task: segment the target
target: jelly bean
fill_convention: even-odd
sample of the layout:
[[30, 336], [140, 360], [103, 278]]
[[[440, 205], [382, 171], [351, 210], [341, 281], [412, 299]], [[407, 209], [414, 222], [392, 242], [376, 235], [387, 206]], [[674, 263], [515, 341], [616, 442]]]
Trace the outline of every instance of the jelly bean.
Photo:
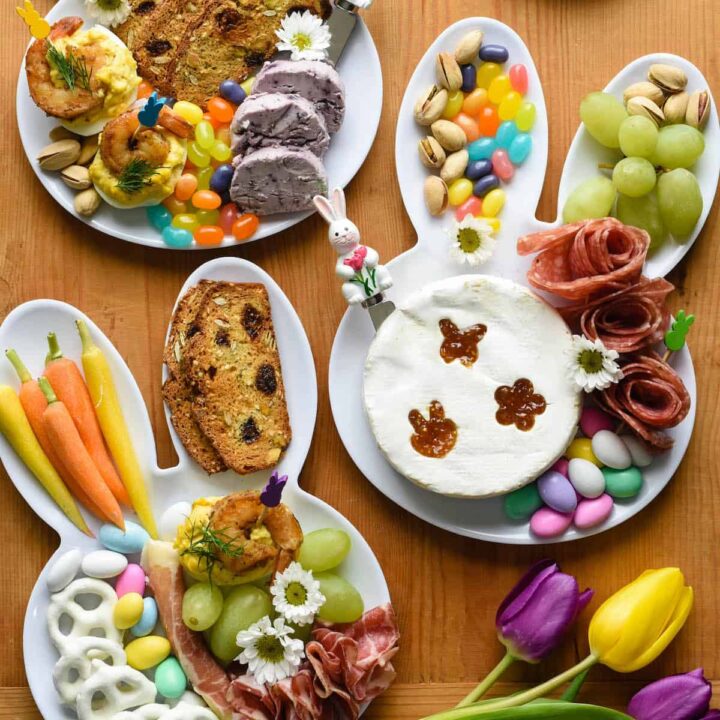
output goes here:
[[622, 435], [622, 438], [632, 457], [633, 465], [642, 468], [649, 466], [652, 463], [653, 457], [649, 452], [644, 444], [640, 440], [633, 436]]
[[181, 100], [177, 102], [172, 110], [192, 125], [197, 125], [203, 118], [203, 111], [197, 104]]
[[470, 162], [473, 162], [483, 160], [489, 160], [497, 146], [497, 145], [494, 139], [489, 137], [483, 137], [469, 144], [467, 148]]
[[463, 204], [473, 193], [473, 182], [465, 178], [459, 178], [450, 183], [448, 190], [448, 198], [450, 205], [457, 207]]
[[477, 180], [480, 178], [493, 172], [493, 169], [491, 161], [484, 159], [469, 162], [464, 175], [469, 179], [473, 180]]
[[255, 215], [251, 213], [244, 213], [239, 216], [232, 225], [232, 235], [238, 240], [243, 241], [248, 239], [254, 235], [259, 226], [259, 218]]
[[487, 90], [494, 79], [502, 73], [502, 69], [500, 65], [494, 62], [485, 62], [478, 67], [477, 76], [477, 87]]
[[479, 216], [482, 211], [482, 203], [480, 199], [474, 196], [472, 196], [459, 206], [456, 211], [455, 216], [458, 221], [460, 221], [468, 215]]
[[212, 246], [220, 244], [224, 239], [225, 233], [221, 227], [212, 225], [200, 225], [194, 232], [193, 236], [197, 244], [203, 246]]
[[167, 638], [152, 635], [132, 640], [125, 648], [127, 659], [127, 664], [131, 667], [137, 670], [146, 670], [156, 666], [168, 657], [170, 653], [170, 644]]
[[177, 199], [184, 202], [190, 199], [196, 190], [198, 185], [198, 180], [196, 175], [192, 173], [185, 173], [180, 176], [175, 186], [174, 194]]
[[137, 564], [131, 562], [118, 578], [116, 582], [115, 588], [117, 596], [120, 597], [128, 593], [133, 592], [143, 596], [145, 592], [145, 574], [143, 568]]
[[221, 126], [216, 132], [216, 140], [224, 143], [229, 146], [231, 145], [231, 134], [229, 126]]
[[461, 112], [452, 120], [464, 131], [468, 142], [472, 142], [476, 140], [480, 137], [480, 131], [477, 122], [471, 117]]
[[565, 453], [566, 457], [570, 460], [574, 458], [581, 458], [593, 463], [599, 467], [603, 465], [594, 454], [592, 450], [591, 440], [586, 438], [576, 438], [569, 445]]
[[634, 497], [639, 493], [642, 488], [643, 482], [643, 474], [639, 468], [632, 466], [622, 470], [610, 468], [603, 468], [602, 472], [605, 478], [606, 492], [610, 495], [615, 498], [625, 499]]
[[560, 473], [566, 477], [569, 477], [568, 469], [569, 463], [567, 459], [563, 458], [559, 458], [551, 467], [550, 469]]
[[214, 132], [224, 125], [207, 112], [203, 114], [203, 118], [202, 122], [206, 122], [210, 124]]
[[514, 118], [518, 111], [522, 103], [522, 96], [517, 92], [511, 89], [502, 99], [498, 108], [498, 115], [501, 120], [509, 120]]
[[137, 99], [143, 99], [149, 97], [152, 93], [154, 89], [152, 85], [146, 81], [141, 81], [138, 87], [137, 92]]
[[491, 191], [499, 187], [500, 183], [498, 178], [493, 174], [488, 174], [476, 181], [473, 188], [473, 193], [477, 196], [482, 198]]
[[527, 521], [538, 509], [542, 507], [542, 501], [536, 483], [532, 483], [517, 490], [507, 494], [503, 500], [504, 511], [507, 517], [516, 521]]
[[564, 514], [547, 507], [543, 507], [536, 511], [530, 520], [530, 530], [539, 537], [546, 538], [552, 538], [563, 534], [569, 528], [573, 518], [573, 513]]
[[150, 538], [146, 530], [141, 526], [131, 521], [126, 521], [124, 532], [119, 528], [111, 524], [103, 524], [100, 529], [98, 538], [101, 544], [108, 549], [116, 551], [126, 555], [141, 552], [145, 544]]
[[158, 691], [164, 698], [175, 699], [183, 695], [187, 687], [187, 679], [185, 674], [177, 659], [171, 656], [158, 665], [155, 671], [154, 680], [155, 685]]
[[446, 119], [452, 119], [461, 111], [464, 101], [465, 96], [460, 90], [450, 93], [442, 116]]
[[497, 44], [489, 44], [485, 45], [482, 45], [479, 52], [480, 59], [486, 62], [500, 63], [501, 64], [506, 62], [509, 57], [509, 52], [504, 46]]
[[581, 501], [578, 505], [574, 518], [574, 524], [579, 529], [588, 529], [598, 526], [607, 520], [611, 514], [614, 506], [613, 498], [605, 494], [595, 499], [586, 499]]
[[504, 121], [498, 128], [495, 138], [498, 146], [505, 149], [509, 149], [513, 141], [518, 134], [517, 128], [514, 122], [510, 121]]
[[219, 140], [216, 140], [210, 150], [211, 157], [216, 160], [222, 162], [226, 162], [231, 158], [232, 154], [230, 147], [226, 143]]
[[522, 164], [526, 160], [530, 153], [532, 148], [532, 139], [530, 135], [526, 133], [519, 133], [512, 141], [508, 149], [508, 153], [511, 161], [516, 165]]
[[487, 91], [481, 88], [477, 88], [466, 96], [463, 102], [462, 109], [463, 112], [471, 116], [476, 117], [479, 113], [482, 107], [487, 104]]
[[197, 186], [196, 191], [203, 190], [208, 190], [210, 185], [211, 178], [214, 173], [214, 168], [210, 167], [205, 167], [207, 168], [203, 168], [197, 172]]
[[506, 150], [499, 148], [492, 154], [492, 170], [502, 181], [507, 182], [512, 179], [514, 172], [514, 167], [510, 161]]
[[228, 189], [232, 180], [234, 173], [234, 168], [229, 164], [224, 164], [215, 169], [210, 180], [209, 188], [216, 192], [220, 193]]
[[593, 499], [602, 495], [605, 491], [605, 478], [599, 467], [585, 459], [579, 458], [573, 458], [568, 465], [568, 473], [570, 481], [575, 489], [582, 497]]
[[148, 220], [153, 227], [160, 231], [171, 223], [172, 215], [170, 211], [163, 205], [157, 205], [155, 206], [151, 206], [146, 209], [146, 213]]
[[177, 248], [188, 248], [192, 243], [192, 234], [186, 230], [171, 225], [164, 228], [162, 232], [163, 241], [170, 247]]
[[484, 215], [491, 217], [496, 217], [501, 211], [504, 206], [506, 197], [505, 192], [501, 189], [498, 188], [491, 190], [484, 196], [482, 205]]
[[528, 132], [533, 126], [535, 121], [536, 113], [535, 105], [530, 102], [523, 102], [521, 105], [515, 117], [516, 124], [519, 130], [523, 132]]
[[198, 147], [208, 152], [212, 147], [215, 141], [215, 132], [213, 126], [207, 120], [202, 120], [195, 126], [195, 141]]
[[465, 64], [460, 66], [462, 78], [461, 90], [466, 93], [472, 92], [476, 87], [476, 79], [477, 71], [474, 64]]
[[128, 562], [124, 555], [108, 550], [97, 550], [88, 554], [82, 559], [81, 566], [83, 573], [90, 577], [102, 579], [112, 578], [123, 572], [127, 566]]
[[173, 215], [175, 215], [187, 212], [187, 207], [186, 203], [179, 200], [173, 195], [172, 195], [162, 201], [162, 205]]
[[524, 95], [527, 91], [529, 82], [527, 69], [525, 65], [521, 64], [516, 64], [510, 67], [508, 74], [512, 87], [519, 94]]
[[192, 203], [195, 208], [207, 210], [213, 210], [219, 208], [221, 204], [221, 199], [218, 193], [211, 190], [198, 190], [192, 197]]
[[185, 230], [191, 233], [199, 226], [198, 219], [194, 213], [184, 213], [174, 216], [171, 226], [172, 227]]
[[187, 149], [188, 157], [193, 164], [199, 168], [207, 167], [210, 163], [210, 155], [199, 147], [196, 142], [192, 142]]
[[251, 77], [240, 83], [241, 87], [246, 94], [246, 96], [250, 95], [252, 91], [254, 85], [255, 77]]
[[246, 98], [246, 94], [241, 85], [233, 80], [224, 80], [219, 87], [219, 95], [234, 105], [240, 105]]
[[113, 622], [116, 628], [123, 630], [129, 629], [138, 622], [142, 615], [143, 609], [143, 600], [142, 596], [136, 593], [128, 593], [119, 598], [113, 609]]
[[491, 217], [481, 216], [479, 219], [487, 223], [491, 227], [494, 232], [498, 232], [501, 226], [501, 222], [495, 217]]
[[501, 74], [493, 79], [488, 88], [488, 97], [491, 102], [497, 105], [499, 105], [502, 100], [511, 90], [510, 80], [507, 75]]
[[233, 119], [234, 113], [234, 109], [230, 103], [221, 97], [216, 96], [210, 99], [207, 104], [207, 108], [210, 115], [218, 120], [218, 121], [228, 123]]
[[158, 620], [158, 609], [155, 599], [151, 597], [145, 597], [143, 600], [143, 611], [141, 617], [131, 629], [131, 633], [136, 637], [142, 637], [148, 635], [154, 630]]
[[479, 128], [482, 134], [487, 137], [491, 137], [496, 134], [500, 123], [496, 108], [492, 106], [488, 105], [481, 108], [478, 118], [478, 122]]
[[226, 235], [232, 235], [232, 228], [240, 213], [235, 203], [228, 203], [221, 208], [219, 215], [219, 219], [218, 223]]
[[615, 426], [615, 422], [613, 418], [598, 408], [591, 406], [587, 406], [583, 408], [580, 419], [580, 427], [585, 436], [591, 438], [600, 430], [613, 430]]
[[218, 225], [219, 221], [219, 210], [197, 210], [196, 216], [200, 225], [206, 225], [213, 226]]
[[632, 460], [629, 450], [621, 438], [610, 430], [600, 430], [592, 437], [591, 444], [593, 452], [600, 462], [611, 468], [622, 470], [630, 467]]
[[538, 491], [544, 503], [553, 509], [561, 513], [568, 513], [574, 511], [577, 505], [577, 497], [569, 480], [559, 473], [549, 470], [544, 473], [538, 478], [537, 483]]
[[76, 548], [62, 554], [53, 564], [46, 576], [46, 583], [48, 590], [52, 593], [58, 592], [66, 587], [76, 576], [80, 568], [82, 560], [82, 553]]

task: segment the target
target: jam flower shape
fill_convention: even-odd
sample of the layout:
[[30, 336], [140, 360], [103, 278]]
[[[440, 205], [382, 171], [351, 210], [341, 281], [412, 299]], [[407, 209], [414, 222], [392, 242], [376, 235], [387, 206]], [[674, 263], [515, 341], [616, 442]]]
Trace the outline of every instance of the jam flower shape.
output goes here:
[[534, 391], [533, 383], [525, 378], [520, 378], [511, 386], [499, 386], [495, 392], [495, 399], [499, 407], [496, 413], [496, 421], [502, 425], [515, 425], [520, 431], [529, 431], [535, 425], [535, 416], [544, 413], [546, 406], [545, 398]]

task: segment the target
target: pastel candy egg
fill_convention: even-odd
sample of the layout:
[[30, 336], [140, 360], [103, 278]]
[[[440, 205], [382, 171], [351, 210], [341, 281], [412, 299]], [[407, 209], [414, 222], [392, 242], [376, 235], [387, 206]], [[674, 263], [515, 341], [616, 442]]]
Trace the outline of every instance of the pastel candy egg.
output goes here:
[[482, 45], [479, 51], [479, 55], [480, 59], [487, 62], [491, 62], [501, 64], [507, 61], [509, 57], [509, 52], [504, 46], [497, 44]]
[[577, 497], [571, 484], [566, 477], [554, 471], [550, 470], [542, 474], [537, 481], [538, 490], [541, 498], [549, 507], [561, 513], [570, 513], [577, 507]]
[[498, 146], [502, 148], [508, 149], [516, 137], [518, 133], [517, 127], [513, 121], [505, 121], [499, 125], [495, 138]]
[[187, 690], [187, 678], [178, 661], [175, 657], [170, 656], [158, 665], [155, 671], [154, 680], [158, 692], [164, 697], [172, 699], [179, 698]]
[[613, 430], [615, 426], [615, 422], [608, 414], [593, 406], [587, 406], [583, 408], [580, 419], [580, 427], [582, 431], [587, 437], [591, 438], [600, 430]]
[[589, 461], [600, 467], [602, 464], [593, 452], [591, 440], [587, 438], [576, 438], [571, 442], [566, 451], [565, 455], [570, 460], [574, 458], [581, 458]]
[[158, 610], [156, 602], [153, 597], [145, 597], [143, 600], [143, 609], [141, 617], [131, 629], [131, 633], [136, 637], [142, 637], [150, 634], [154, 629], [158, 620]]
[[516, 165], [522, 164], [526, 160], [530, 153], [532, 148], [532, 137], [526, 133], [521, 133], [512, 139], [508, 149], [508, 153], [511, 161]]
[[526, 101], [527, 102], [522, 103], [514, 119], [519, 130], [523, 132], [528, 132], [533, 127], [536, 116], [536, 109], [534, 104]]
[[171, 647], [168, 640], [163, 637], [150, 635], [133, 640], [125, 647], [128, 665], [137, 670], [146, 670], [159, 664], [169, 656]]
[[653, 457], [643, 442], [634, 436], [624, 435], [621, 438], [630, 452], [632, 459], [632, 463], [637, 467], [643, 468], [648, 466], [652, 463]]
[[629, 450], [621, 438], [613, 432], [609, 430], [599, 430], [592, 438], [591, 443], [593, 452], [600, 462], [611, 468], [620, 469], [624, 469], [630, 466], [632, 462], [632, 458]]
[[530, 521], [530, 529], [536, 535], [543, 538], [551, 538], [556, 537], [562, 534], [569, 528], [573, 518], [573, 513], [560, 513], [548, 507], [543, 507], [535, 512]]
[[170, 506], [164, 511], [159, 520], [158, 527], [160, 539], [169, 542], [174, 541], [177, 534], [177, 530], [180, 525], [184, 524], [190, 514], [192, 509], [190, 503], [182, 501]]
[[53, 564], [46, 576], [46, 583], [48, 590], [52, 593], [58, 592], [66, 587], [76, 576], [81, 566], [82, 558], [82, 554], [79, 549], [75, 548], [62, 554]]
[[504, 510], [507, 517], [513, 520], [527, 521], [542, 505], [542, 500], [538, 491], [536, 483], [531, 484], [507, 494], [503, 499]]
[[470, 162], [484, 160], [489, 160], [497, 146], [495, 139], [488, 137], [483, 137], [469, 144], [467, 148]]
[[99, 550], [90, 553], [83, 558], [81, 565], [82, 572], [87, 576], [101, 579], [105, 579], [115, 577], [124, 571], [128, 564], [127, 558], [123, 555], [113, 551], [105, 550]]
[[593, 499], [598, 497], [605, 492], [605, 478], [602, 472], [598, 466], [587, 460], [580, 458], [575, 458], [569, 461], [568, 468], [569, 479], [576, 491], [585, 498]]
[[142, 596], [136, 593], [127, 593], [117, 601], [113, 609], [113, 622], [116, 627], [121, 630], [129, 629], [137, 623], [141, 617], [144, 609]]
[[527, 69], [525, 65], [521, 64], [516, 64], [510, 67], [508, 74], [513, 89], [519, 94], [523, 95], [527, 92], [529, 83]]
[[117, 596], [121, 597], [129, 593], [136, 593], [142, 596], [145, 591], [145, 573], [142, 567], [137, 564], [129, 564], [118, 578], [115, 588]]
[[156, 206], [151, 206], [146, 209], [146, 214], [149, 222], [156, 230], [161, 231], [171, 223], [172, 215], [169, 210], [162, 205], [154, 205]]
[[610, 495], [615, 498], [625, 499], [635, 497], [641, 490], [643, 483], [643, 474], [639, 468], [632, 466], [625, 469], [615, 469], [607, 467], [602, 469], [606, 485], [606, 492]]
[[574, 518], [574, 523], [577, 528], [582, 529], [588, 529], [596, 526], [606, 521], [612, 512], [614, 505], [612, 497], [606, 494], [604, 494], [594, 499], [584, 499], [578, 505]]
[[566, 477], [569, 477], [568, 471], [569, 463], [567, 459], [563, 458], [559, 458], [552, 466], [550, 469], [560, 473]]
[[132, 554], [141, 552], [145, 544], [149, 539], [149, 535], [145, 529], [138, 524], [131, 521], [125, 521], [125, 532], [114, 525], [110, 524], [105, 524], [101, 526], [99, 533], [99, 542], [108, 549], [125, 554]]

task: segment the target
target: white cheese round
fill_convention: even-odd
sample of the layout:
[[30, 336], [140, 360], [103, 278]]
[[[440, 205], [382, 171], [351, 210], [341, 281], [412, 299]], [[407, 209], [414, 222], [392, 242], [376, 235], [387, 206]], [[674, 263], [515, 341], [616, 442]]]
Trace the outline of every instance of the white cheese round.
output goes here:
[[[384, 322], [370, 347], [364, 371], [364, 401], [370, 425], [380, 448], [396, 471], [421, 486], [442, 495], [475, 498], [508, 493], [533, 481], [562, 455], [576, 432], [583, 400], [568, 371], [572, 335], [558, 312], [522, 285], [500, 278], [471, 274], [434, 282], [413, 295]], [[417, 410], [427, 419], [432, 401], [440, 402], [447, 417], [458, 427], [454, 447], [444, 457], [428, 457], [415, 450], [410, 440], [414, 431], [408, 418], [410, 411]], [[515, 424], [503, 425], [495, 418], [499, 407], [494, 395], [499, 386], [513, 386], [519, 379], [528, 379], [547, 404], [543, 412], [535, 415], [532, 429], [520, 430]], [[439, 352], [444, 339], [438, 323], [447, 318], [461, 330], [480, 323], [488, 328], [477, 346], [477, 360], [469, 366], [456, 359], [447, 364]]]

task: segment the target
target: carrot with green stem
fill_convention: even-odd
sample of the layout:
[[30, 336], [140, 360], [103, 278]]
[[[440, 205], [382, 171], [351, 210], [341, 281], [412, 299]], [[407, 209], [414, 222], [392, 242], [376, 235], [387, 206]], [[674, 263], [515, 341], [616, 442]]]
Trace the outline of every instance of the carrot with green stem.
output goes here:
[[76, 323], [82, 343], [82, 363], [89, 391], [93, 401], [101, 428], [136, 512], [141, 523], [153, 538], [157, 538], [157, 530], [148, 493], [148, 489], [125, 421], [110, 367], [104, 354], [94, 342], [84, 321], [79, 319]]
[[130, 507], [130, 498], [110, 457], [93, 405], [93, 401], [77, 364], [63, 355], [54, 332], [47, 335], [49, 350], [44, 375], [50, 382], [59, 399], [64, 403], [77, 428], [84, 445], [106, 484], [119, 503]]
[[125, 526], [122, 512], [116, 499], [104, 481], [86, 448], [75, 424], [65, 404], [59, 400], [47, 378], [43, 377], [37, 381], [48, 403], [43, 413], [43, 423], [45, 431], [59, 459], [88, 496], [111, 522], [124, 530]]

